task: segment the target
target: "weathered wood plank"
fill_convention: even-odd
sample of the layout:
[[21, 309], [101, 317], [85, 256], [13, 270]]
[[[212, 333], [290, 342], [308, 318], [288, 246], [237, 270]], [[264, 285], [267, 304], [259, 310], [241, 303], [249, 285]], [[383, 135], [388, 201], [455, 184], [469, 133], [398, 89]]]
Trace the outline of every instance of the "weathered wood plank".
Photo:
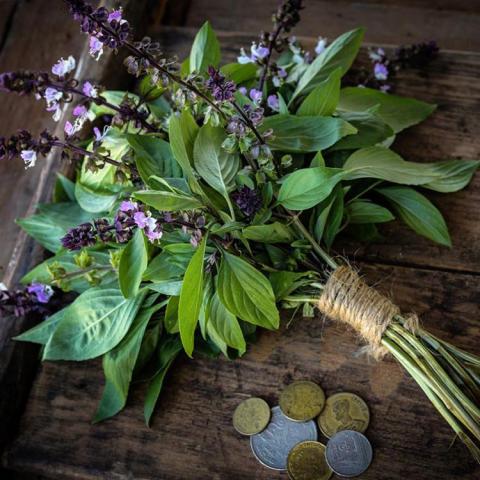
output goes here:
[[[399, 94], [438, 104], [438, 110], [423, 123], [400, 134], [393, 148], [408, 160], [417, 161], [435, 161], [456, 158], [480, 159], [480, 139], [476, 132], [480, 129], [480, 119], [478, 115], [478, 100], [480, 96], [480, 85], [477, 80], [480, 70], [480, 55], [471, 53], [456, 53], [445, 51], [423, 72], [410, 70], [400, 74], [397, 82]], [[480, 240], [480, 223], [474, 206], [480, 203], [480, 177], [478, 173], [470, 186], [464, 191], [447, 195], [427, 193], [445, 216], [452, 235], [453, 249], [438, 246], [412, 232], [397, 221], [381, 229], [386, 239], [366, 246], [344, 240], [335, 246], [337, 252], [381, 262], [407, 264], [474, 272], [480, 272], [480, 251], [476, 247]], [[171, 53], [175, 52], [183, 59], [188, 53], [195, 29], [163, 27], [150, 33], [153, 37], [161, 39], [163, 48]], [[252, 35], [218, 31], [222, 46], [223, 58], [225, 62], [234, 60], [241, 46], [248, 45], [254, 37]], [[305, 45], [311, 48], [315, 42], [313, 38], [301, 38]], [[365, 62], [365, 51], [363, 51], [363, 62]]]
[[[324, 1], [305, 1], [306, 8], [303, 13], [301, 22], [295, 30], [295, 35], [335, 37], [348, 30], [360, 26], [366, 27], [366, 41], [374, 43], [399, 44], [419, 42], [432, 39], [437, 40], [442, 48], [461, 50], [479, 51], [480, 37], [477, 32], [480, 21], [480, 13], [478, 6], [474, 11], [462, 12], [453, 12], [449, 10], [440, 10], [423, 4], [419, 6], [411, 2], [405, 5], [401, 2], [389, 3], [378, 2]], [[263, 1], [249, 0], [244, 1], [226, 0], [215, 2], [208, 0], [195, 0], [190, 8], [186, 25], [198, 27], [207, 19], [212, 19], [215, 28], [227, 31], [242, 31], [255, 32], [270, 28], [269, 19], [281, 1], [275, 0], [267, 0]], [[452, 1], [448, 8], [455, 9]]]
[[[375, 364], [353, 354], [359, 348], [352, 333], [321, 319], [299, 319], [280, 332], [261, 332], [258, 341], [240, 361], [180, 358], [168, 379], [151, 430], [142, 423], [143, 388], [135, 388], [126, 410], [114, 419], [93, 426], [90, 422], [102, 389], [101, 362], [80, 363], [44, 363], [35, 382], [18, 437], [4, 458], [6, 466], [68, 480], [101, 478], [130, 479], [196, 480], [200, 478], [241, 480], [285, 478], [285, 475], [261, 467], [251, 454], [248, 439], [237, 434], [231, 425], [231, 415], [236, 405], [248, 395], [260, 395], [275, 405], [282, 387], [295, 379], [311, 379], [319, 382], [329, 394], [339, 391], [353, 391], [365, 398], [372, 411], [372, 422], [367, 432], [375, 451], [373, 465], [361, 478], [380, 480], [432, 480], [440, 478], [471, 480], [478, 478], [478, 470], [466, 449], [457, 441], [451, 446], [453, 434], [415, 384], [392, 359]], [[422, 324], [434, 332], [473, 352], [480, 353], [477, 337], [478, 276], [425, 271], [375, 265], [365, 269], [371, 281], [380, 280], [383, 291], [390, 293], [405, 311], [415, 310], [422, 315]]]

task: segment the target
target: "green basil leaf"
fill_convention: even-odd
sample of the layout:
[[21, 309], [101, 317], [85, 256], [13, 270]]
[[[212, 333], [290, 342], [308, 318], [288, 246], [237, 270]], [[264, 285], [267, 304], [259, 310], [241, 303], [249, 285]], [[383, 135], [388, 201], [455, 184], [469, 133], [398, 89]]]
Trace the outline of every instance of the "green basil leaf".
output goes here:
[[220, 45], [214, 32], [208, 21], [206, 21], [196, 35], [191, 49], [189, 61], [190, 73], [196, 72], [201, 73], [205, 72], [209, 66], [217, 67], [220, 61]]
[[384, 93], [375, 89], [359, 87], [348, 87], [341, 90], [338, 110], [350, 112], [363, 112], [375, 106], [379, 106], [378, 115], [397, 133], [406, 128], [421, 122], [426, 118], [435, 110], [436, 106], [428, 103], [409, 98]]
[[221, 147], [226, 137], [224, 129], [220, 127], [213, 127], [206, 123], [200, 130], [196, 139], [194, 149], [194, 162], [196, 170], [206, 183], [223, 196], [229, 206], [232, 215], [233, 217], [233, 208], [229, 196], [229, 192], [235, 188], [235, 177], [240, 167], [240, 157], [236, 154], [229, 154]]
[[193, 159], [193, 152], [195, 139], [198, 133], [199, 128], [192, 115], [188, 110], [183, 110], [179, 116], [175, 115], [171, 115], [169, 122], [169, 137], [171, 149], [175, 158], [181, 167], [186, 178], [191, 182], [195, 183], [196, 181], [192, 167]]
[[347, 180], [352, 180], [360, 178], [374, 178], [389, 181], [393, 183], [412, 185], [425, 185], [438, 179], [442, 178], [443, 173], [438, 169], [437, 164], [433, 164], [410, 162], [404, 160], [397, 154], [391, 150], [384, 147], [377, 146], [360, 149], [350, 155], [344, 165], [345, 174]]
[[206, 310], [206, 315], [207, 321], [206, 325], [207, 329], [207, 333], [211, 336], [219, 337], [221, 341], [231, 348], [238, 350], [240, 356], [246, 352], [246, 343], [239, 323], [235, 315], [228, 311], [220, 300], [217, 291], [211, 297]]
[[94, 419], [94, 423], [104, 420], [113, 416], [123, 409], [126, 403], [129, 389], [133, 373], [141, 347], [146, 328], [151, 317], [156, 310], [155, 306], [149, 308], [140, 310], [128, 333], [116, 347], [104, 355], [103, 360], [103, 368], [106, 381], [103, 393]]
[[274, 150], [281, 150], [285, 152], [295, 152], [299, 153], [316, 152], [327, 148], [335, 144], [338, 140], [347, 135], [351, 135], [357, 131], [353, 126], [341, 119], [330, 117], [304, 117], [293, 115], [288, 115], [278, 114], [266, 118], [259, 128], [262, 133], [272, 128], [273, 136], [269, 137], [267, 143]]
[[329, 211], [328, 217], [323, 234], [323, 240], [328, 249], [331, 247], [338, 233], [339, 233], [342, 222], [344, 210], [344, 191], [339, 184], [333, 192], [334, 196], [333, 202]]
[[171, 334], [175, 333], [179, 333], [178, 314], [179, 296], [171, 296], [168, 302], [165, 314], [164, 321], [166, 331]]
[[333, 114], [339, 101], [340, 95], [340, 84], [342, 72], [342, 68], [338, 68], [331, 73], [328, 78], [315, 87], [307, 97], [303, 101], [295, 114], [302, 116], [329, 116]]
[[111, 210], [115, 204], [121, 190], [117, 188], [113, 189], [98, 187], [95, 189], [89, 187], [83, 184], [78, 180], [75, 185], [75, 197], [80, 207], [87, 212], [96, 213], [107, 212]]
[[68, 314], [61, 320], [47, 344], [43, 356], [43, 360], [71, 360], [80, 361], [98, 357], [114, 348], [124, 337], [131, 325], [144, 298], [144, 294], [139, 294], [136, 298], [126, 299], [118, 289], [93, 287], [81, 294], [68, 308]]
[[22, 219], [17, 219], [16, 223], [46, 249], [54, 253], [58, 251], [62, 247], [60, 239], [66, 234], [69, 229], [78, 225], [92, 220], [92, 214], [83, 210], [78, 204], [71, 202], [61, 202], [63, 203], [45, 204], [38, 205], [39, 213], [33, 215]]
[[373, 146], [382, 142], [391, 137], [394, 133], [391, 127], [382, 120], [376, 113], [375, 108], [365, 112], [345, 112], [340, 114], [341, 118], [353, 125], [357, 130], [356, 135], [350, 135], [339, 140], [335, 145], [331, 147], [331, 150], [354, 149]]
[[468, 160], [452, 160], [450, 161], [440, 162], [430, 165], [434, 166], [441, 177], [423, 185], [423, 187], [436, 191], [444, 193], [456, 192], [464, 188], [470, 181], [474, 173], [480, 164], [480, 161]]
[[218, 294], [223, 305], [233, 314], [247, 322], [270, 329], [276, 329], [279, 325], [279, 313], [275, 303], [275, 298], [271, 284], [264, 275], [248, 263], [237, 256], [224, 252], [218, 276]]
[[150, 262], [144, 274], [144, 280], [155, 282], [158, 282], [168, 280], [179, 277], [183, 275], [195, 251], [191, 244], [174, 244], [166, 246], [163, 251]]
[[164, 295], [170, 296], [174, 295], [176, 296], [180, 295], [182, 284], [182, 280], [166, 280], [149, 284], [148, 287], [149, 289]]
[[15, 337], [13, 339], [17, 341], [22, 341], [45, 345], [47, 344], [60, 322], [69, 314], [68, 307], [65, 307], [49, 317], [39, 324]]
[[126, 246], [121, 254], [118, 273], [120, 289], [125, 298], [133, 298], [138, 294], [143, 275], [148, 263], [148, 259], [147, 240], [142, 230], [138, 228], [131, 239]]
[[180, 295], [178, 311], [180, 337], [185, 351], [191, 358], [194, 348], [194, 337], [203, 298], [203, 284], [204, 258], [206, 246], [206, 237], [204, 237], [192, 258], [186, 270]]
[[140, 135], [128, 134], [127, 139], [135, 154], [135, 160], [138, 171], [144, 183], [149, 184], [149, 177], [156, 176], [164, 178], [178, 178], [182, 177], [182, 170], [174, 157], [169, 143], [160, 138], [148, 135]]
[[449, 235], [447, 226], [441, 213], [426, 197], [411, 188], [398, 186], [391, 186], [393, 187], [380, 188], [376, 190], [388, 199], [400, 218], [412, 229], [419, 234], [441, 245], [447, 246], [451, 247], [451, 240]]
[[177, 355], [181, 352], [182, 346], [178, 336], [169, 336], [160, 340], [160, 343], [157, 362], [157, 372], [151, 381], [148, 387], [145, 399], [144, 408], [144, 417], [147, 426], [149, 426], [153, 412], [163, 385], [164, 380], [167, 372]]
[[151, 206], [160, 211], [170, 211], [189, 210], [201, 208], [202, 204], [194, 197], [183, 194], [164, 191], [152, 190], [137, 191], [133, 195], [135, 198], [148, 205]]
[[270, 274], [269, 277], [275, 296], [277, 302], [283, 299], [292, 293], [297, 289], [305, 285], [309, 285], [311, 281], [308, 277], [310, 276], [310, 272], [277, 271]]
[[241, 64], [237, 63], [230, 63], [221, 67], [222, 74], [237, 85], [248, 82], [256, 78], [257, 69], [257, 65], [254, 63]]
[[358, 199], [353, 201], [347, 205], [345, 210], [350, 224], [372, 224], [389, 222], [395, 218], [388, 209], [372, 202]]
[[279, 222], [275, 222], [271, 224], [248, 226], [242, 230], [243, 237], [250, 240], [262, 243], [289, 243], [294, 240], [294, 235], [290, 228], [284, 224]]
[[352, 64], [358, 52], [362, 42], [364, 34], [364, 29], [359, 28], [343, 34], [331, 43], [308, 67], [298, 83], [292, 97], [291, 102], [299, 96], [307, 94], [327, 78], [334, 71], [340, 68], [342, 76], [346, 73]]
[[288, 209], [297, 210], [305, 210], [316, 205], [326, 198], [331, 193], [333, 189], [343, 178], [345, 174], [342, 170], [325, 167], [316, 167], [312, 168], [300, 169], [287, 176], [280, 189], [278, 197], [278, 202]]
[[57, 172], [57, 178], [55, 184], [53, 198], [54, 203], [64, 202], [75, 201], [75, 192], [74, 194], [75, 187], [75, 183], [63, 175]]

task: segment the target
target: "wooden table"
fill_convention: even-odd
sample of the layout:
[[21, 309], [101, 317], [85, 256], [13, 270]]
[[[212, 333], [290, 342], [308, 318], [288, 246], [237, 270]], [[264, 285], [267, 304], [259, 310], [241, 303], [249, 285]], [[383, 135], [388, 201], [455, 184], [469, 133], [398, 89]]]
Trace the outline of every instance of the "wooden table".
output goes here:
[[[352, 333], [321, 318], [296, 320], [279, 332], [263, 332], [242, 360], [180, 359], [173, 368], [150, 429], [142, 424], [142, 387], [134, 388], [125, 412], [97, 426], [90, 423], [103, 387], [100, 362], [76, 363], [45, 363], [39, 368], [16, 436], [4, 452], [3, 463], [10, 471], [61, 479], [281, 479], [287, 476], [261, 467], [251, 454], [248, 440], [236, 433], [231, 426], [231, 415], [238, 402], [250, 395], [260, 395], [274, 405], [283, 386], [298, 378], [318, 381], [329, 394], [348, 389], [364, 397], [371, 409], [372, 421], [367, 433], [376, 453], [372, 467], [360, 478], [382, 480], [479, 479], [480, 471], [417, 386], [391, 358], [377, 364], [355, 354], [359, 347]], [[320, 34], [331, 38], [359, 24], [367, 27], [366, 41], [378, 44], [399, 44], [436, 38], [443, 51], [426, 73], [409, 71], [399, 76], [398, 93], [439, 104], [438, 111], [423, 124], [399, 136], [395, 147], [406, 159], [432, 161], [450, 158], [480, 158], [479, 130], [480, 72], [479, 2], [466, 0], [332, 2], [307, 0], [303, 22], [296, 32], [310, 48]], [[438, 247], [396, 224], [384, 229], [385, 241], [365, 246], [346, 242], [336, 245], [337, 251], [355, 258], [371, 281], [393, 297], [403, 310], [419, 312], [423, 324], [434, 333], [480, 355], [479, 332], [480, 225], [477, 213], [480, 200], [480, 174], [465, 191], [448, 196], [430, 195], [446, 217], [451, 230], [454, 249]], [[269, 28], [268, 19], [277, 1], [177, 0], [173, 2], [153, 2], [153, 13], [145, 17], [137, 3], [136, 13], [152, 36], [161, 40], [165, 50], [185, 56], [197, 27], [209, 18], [221, 39], [225, 61], [234, 59], [241, 45], [248, 46], [258, 30]], [[81, 50], [83, 37], [76, 36], [76, 26], [69, 21], [59, 0], [52, 1], [59, 9], [47, 9], [42, 0], [27, 3], [11, 1], [0, 3], [0, 10], [12, 5], [15, 10], [11, 20], [0, 24], [0, 29], [8, 27], [0, 57], [2, 68], [18, 67], [21, 60], [38, 67], [51, 64], [58, 56]], [[12, 216], [8, 206], [17, 199], [16, 216], [29, 204], [35, 177], [0, 166], [4, 205], [0, 204], [2, 224]], [[0, 105], [2, 134], [19, 125], [26, 115], [25, 105], [9, 99]], [[50, 42], [46, 48], [44, 26], [30, 38], [23, 35], [29, 25], [35, 25], [50, 12], [49, 22], [69, 25], [48, 33]], [[6, 230], [6, 247], [1, 251], [3, 266], [11, 255], [13, 230]], [[45, 51], [39, 59], [36, 55], [20, 58], [14, 54], [19, 41], [25, 52]], [[41, 113], [32, 119], [38, 126], [46, 121]], [[54, 39], [71, 39], [64, 49]], [[13, 273], [12, 278], [33, 259], [29, 258]], [[12, 188], [10, 173], [22, 188]], [[5, 122], [9, 111], [13, 120]]]

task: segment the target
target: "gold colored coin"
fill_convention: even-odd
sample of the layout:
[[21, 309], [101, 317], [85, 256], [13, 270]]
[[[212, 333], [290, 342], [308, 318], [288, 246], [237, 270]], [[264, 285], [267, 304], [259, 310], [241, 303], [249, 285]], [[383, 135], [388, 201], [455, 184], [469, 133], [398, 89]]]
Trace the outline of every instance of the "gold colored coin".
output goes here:
[[367, 429], [370, 418], [370, 413], [368, 407], [362, 398], [355, 394], [347, 392], [341, 392], [328, 397], [324, 409], [318, 419], [318, 425], [323, 434], [329, 438], [341, 430], [353, 430], [363, 433]]
[[325, 453], [325, 446], [319, 442], [313, 441], [305, 441], [299, 443], [293, 447], [288, 456], [287, 465], [287, 472], [291, 480], [328, 480], [332, 474], [332, 471], [326, 462]]
[[270, 421], [271, 411], [269, 406], [265, 400], [256, 397], [252, 397], [241, 402], [237, 407], [233, 415], [233, 426], [238, 432], [244, 435], [253, 435], [259, 433], [264, 430]]
[[320, 386], [310, 381], [297, 381], [287, 386], [280, 395], [279, 401], [279, 405], [285, 416], [292, 420], [304, 422], [312, 419], [319, 415], [325, 404], [325, 395]]

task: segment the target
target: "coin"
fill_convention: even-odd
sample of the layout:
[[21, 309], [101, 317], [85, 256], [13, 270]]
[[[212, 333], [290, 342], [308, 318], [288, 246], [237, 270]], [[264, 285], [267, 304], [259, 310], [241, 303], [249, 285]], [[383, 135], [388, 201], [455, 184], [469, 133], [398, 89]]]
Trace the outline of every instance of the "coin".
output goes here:
[[364, 401], [359, 396], [352, 393], [342, 392], [333, 395], [327, 398], [325, 407], [318, 419], [318, 424], [323, 434], [329, 438], [340, 430], [353, 430], [363, 432], [367, 429], [369, 423], [370, 415], [368, 407]]
[[287, 460], [290, 450], [298, 443], [307, 440], [317, 440], [317, 429], [314, 421], [310, 421], [302, 423], [293, 421], [287, 418], [281, 411], [280, 407], [276, 406], [271, 409], [271, 420], [267, 428], [260, 433], [250, 437], [251, 450], [260, 463], [274, 470], [286, 470], [287, 466]]
[[305, 422], [318, 416], [322, 410], [325, 404], [325, 395], [320, 386], [310, 381], [296, 381], [287, 386], [280, 395], [279, 401], [279, 405], [283, 413], [292, 420]]
[[334, 435], [327, 443], [325, 456], [329, 466], [337, 475], [345, 477], [354, 477], [363, 473], [369, 466], [372, 460], [373, 453], [371, 445], [367, 438], [361, 433], [353, 430], [344, 430]]
[[268, 425], [271, 415], [270, 408], [266, 401], [260, 398], [253, 397], [245, 400], [238, 405], [233, 415], [233, 426], [238, 432], [244, 435], [252, 435], [261, 432]]
[[287, 466], [288, 475], [291, 480], [328, 480], [333, 472], [326, 462], [325, 455], [325, 447], [322, 443], [314, 441], [304, 441], [294, 446], [288, 455]]

